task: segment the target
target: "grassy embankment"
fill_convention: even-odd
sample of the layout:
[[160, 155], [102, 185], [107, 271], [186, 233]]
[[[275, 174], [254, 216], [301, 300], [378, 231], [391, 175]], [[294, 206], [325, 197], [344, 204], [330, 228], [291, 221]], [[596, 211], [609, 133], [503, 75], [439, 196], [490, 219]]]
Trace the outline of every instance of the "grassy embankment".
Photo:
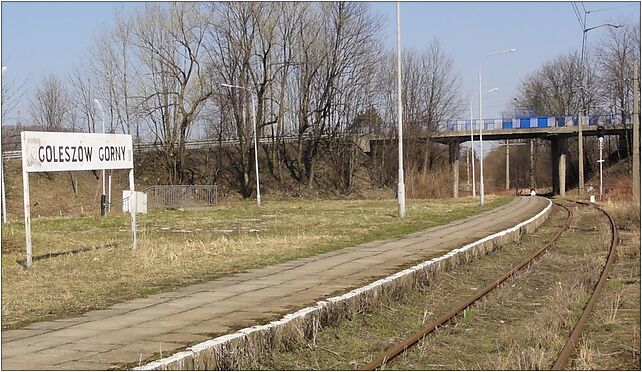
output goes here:
[[24, 226], [15, 222], [2, 228], [2, 328], [15, 328], [35, 321], [72, 316], [93, 309], [104, 308], [114, 303], [155, 293], [297, 258], [310, 256], [373, 240], [399, 236], [469, 216], [508, 203], [513, 197], [490, 197], [485, 207], [479, 208], [477, 199], [470, 198], [433, 200], [408, 200], [407, 217], [401, 222], [397, 217], [397, 206], [394, 200], [298, 200], [286, 201], [266, 200], [259, 210], [252, 200], [229, 202], [212, 209], [158, 211], [139, 217], [139, 249], [131, 250], [129, 216], [57, 218], [37, 218], [32, 221], [34, 256], [47, 256], [53, 253], [70, 252], [79, 248], [98, 247], [84, 252], [64, 254], [35, 261], [33, 270], [27, 271], [18, 262], [24, 259]]

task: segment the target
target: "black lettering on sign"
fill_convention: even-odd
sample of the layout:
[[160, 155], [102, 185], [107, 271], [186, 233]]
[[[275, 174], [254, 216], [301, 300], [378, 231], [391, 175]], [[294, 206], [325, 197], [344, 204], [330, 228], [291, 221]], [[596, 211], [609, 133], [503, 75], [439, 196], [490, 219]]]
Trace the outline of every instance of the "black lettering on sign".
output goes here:
[[52, 162], [53, 154], [53, 148], [50, 146], [46, 146], [45, 151], [45, 158], [47, 162]]
[[45, 160], [45, 155], [44, 150], [46, 149], [42, 146], [40, 146], [38, 150], [38, 160], [39, 158], [40, 162], [44, 162]]

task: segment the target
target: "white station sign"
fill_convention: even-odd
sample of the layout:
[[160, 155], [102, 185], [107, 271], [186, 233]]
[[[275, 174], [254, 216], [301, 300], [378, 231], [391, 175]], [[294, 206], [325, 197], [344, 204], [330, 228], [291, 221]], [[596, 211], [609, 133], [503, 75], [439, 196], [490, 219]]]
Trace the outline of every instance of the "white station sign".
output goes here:
[[22, 151], [23, 163], [26, 172], [71, 171], [113, 169], [133, 169], [133, 148], [131, 135], [119, 134], [75, 133], [55, 132], [30, 132], [24, 131], [22, 135]]
[[133, 150], [131, 135], [121, 134], [101, 134], [58, 132], [35, 132], [21, 131], [24, 212], [25, 224], [26, 256], [26, 263], [27, 269], [31, 269], [33, 260], [32, 253], [30, 204], [29, 177], [30, 172], [80, 171], [89, 170], [118, 169], [129, 169], [129, 184], [132, 195], [129, 199], [131, 216], [133, 247], [137, 247], [136, 224], [136, 195], [134, 188]]

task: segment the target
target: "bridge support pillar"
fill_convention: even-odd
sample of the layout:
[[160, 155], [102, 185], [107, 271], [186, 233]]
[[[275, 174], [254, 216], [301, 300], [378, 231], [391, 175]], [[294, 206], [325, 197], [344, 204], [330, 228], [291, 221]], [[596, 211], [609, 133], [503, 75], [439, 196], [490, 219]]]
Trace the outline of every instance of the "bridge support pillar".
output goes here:
[[568, 150], [567, 145], [567, 139], [565, 138], [555, 137], [551, 139], [551, 163], [553, 194], [557, 194], [561, 196], [565, 196], [566, 178], [566, 158]]
[[449, 161], [451, 168], [453, 172], [453, 197], [458, 199], [459, 181], [459, 169], [460, 147], [460, 142], [454, 142], [449, 144]]

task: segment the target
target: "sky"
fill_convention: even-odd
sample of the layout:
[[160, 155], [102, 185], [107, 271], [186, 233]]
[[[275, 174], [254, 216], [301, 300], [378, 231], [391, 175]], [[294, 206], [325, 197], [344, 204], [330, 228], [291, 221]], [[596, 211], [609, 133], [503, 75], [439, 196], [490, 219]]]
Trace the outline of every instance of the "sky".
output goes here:
[[[484, 95], [484, 118], [498, 118], [516, 95], [521, 81], [547, 61], [581, 47], [582, 32], [570, 2], [401, 2], [401, 47], [423, 50], [435, 37], [447, 53], [453, 58], [455, 69], [462, 79], [462, 91], [465, 97], [475, 97], [474, 117], [478, 117], [477, 97], [478, 93], [477, 74], [482, 57], [491, 52], [513, 48], [518, 49], [515, 54], [492, 56], [483, 65], [483, 89], [499, 88], [496, 92]], [[24, 84], [27, 94], [16, 110], [8, 114], [7, 124], [14, 124], [18, 118], [23, 122], [30, 121], [28, 99], [46, 74], [51, 73], [65, 76], [86, 57], [95, 35], [112, 26], [116, 9], [128, 12], [142, 5], [135, 2], [11, 2], [3, 1], [1, 7], [1, 33], [2, 65], [7, 67], [7, 71], [1, 78], [9, 80], [14, 86]], [[584, 7], [590, 12], [587, 17], [587, 26], [613, 21], [629, 23], [640, 23], [640, 2], [583, 2]], [[382, 33], [385, 48], [394, 48], [396, 44], [396, 6], [394, 2], [371, 2], [372, 9], [384, 18]], [[588, 32], [588, 44], [593, 44], [606, 35], [606, 29], [602, 28]]]

